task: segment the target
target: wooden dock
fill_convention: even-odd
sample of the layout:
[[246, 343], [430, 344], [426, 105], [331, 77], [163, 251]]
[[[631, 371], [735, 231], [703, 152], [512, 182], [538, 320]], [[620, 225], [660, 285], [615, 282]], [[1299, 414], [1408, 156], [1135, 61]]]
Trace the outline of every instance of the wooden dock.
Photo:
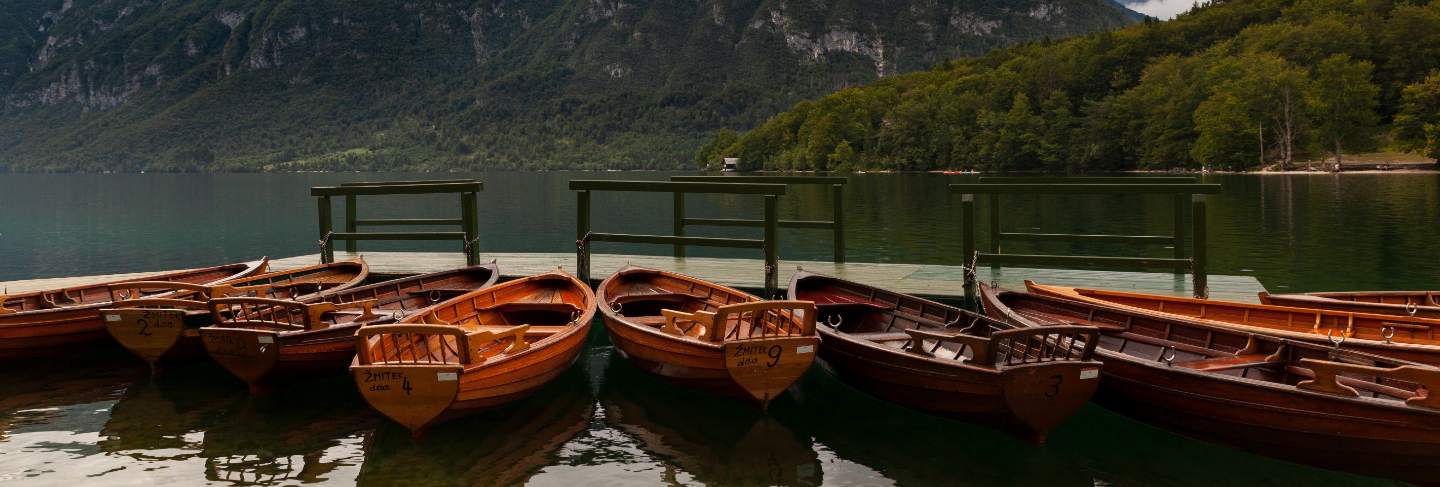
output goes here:
[[[963, 296], [963, 272], [961, 267], [947, 265], [810, 261], [782, 261], [780, 267], [780, 281], [783, 287], [797, 268], [840, 277], [904, 293], [957, 301]], [[1049, 284], [1091, 287], [1183, 296], [1192, 295], [1188, 274], [1022, 268], [1002, 268], [992, 275], [991, 268], [983, 266], [978, 270], [979, 280], [1014, 289], [1023, 288], [1023, 280], [1030, 279]], [[750, 259], [594, 254], [592, 258], [593, 274], [598, 277], [607, 276], [627, 264], [673, 271], [697, 276], [729, 286], [752, 290], [763, 289], [763, 268], [760, 260]], [[440, 271], [465, 265], [465, 255], [454, 252], [336, 252], [337, 260], [363, 257], [370, 265], [373, 274], [400, 275]], [[482, 253], [483, 261], [497, 260], [505, 278], [529, 275], [559, 268], [574, 273], [576, 255], [569, 253]], [[1257, 293], [1265, 290], [1260, 282], [1252, 276], [1211, 275], [1209, 281], [1212, 298], [1257, 303]], [[149, 272], [0, 282], [0, 287], [15, 293], [145, 276]], [[319, 263], [318, 253], [272, 260], [272, 270], [285, 270]]]

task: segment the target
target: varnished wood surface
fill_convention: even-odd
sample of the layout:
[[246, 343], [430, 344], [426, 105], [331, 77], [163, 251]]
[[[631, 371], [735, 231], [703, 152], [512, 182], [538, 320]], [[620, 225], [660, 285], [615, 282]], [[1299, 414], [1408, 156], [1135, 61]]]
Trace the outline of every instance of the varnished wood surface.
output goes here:
[[[354, 330], [361, 326], [400, 321], [412, 314], [456, 296], [493, 285], [500, 277], [496, 263], [482, 265], [392, 280], [318, 295], [309, 306], [302, 304], [292, 305], [297, 309], [306, 310], [315, 308], [314, 304], [330, 303], [336, 305], [369, 301], [375, 316], [365, 317], [361, 308], [343, 307], [321, 312], [314, 323], [305, 322], [303, 330], [252, 322], [232, 324], [230, 320], [200, 329], [202, 338], [211, 334], [226, 334], [225, 338], [246, 342], [232, 346], [222, 356], [211, 355], [226, 369], [258, 391], [262, 382], [270, 378], [285, 380], [303, 379], [317, 375], [344, 373], [354, 356]], [[247, 335], [266, 336], [275, 346], [275, 353], [262, 353], [257, 344], [246, 340]]]
[[[765, 404], [789, 387], [813, 361], [819, 340], [813, 326], [813, 316], [803, 317], [792, 312], [774, 311], [781, 327], [771, 336], [751, 336], [737, 314], [724, 314], [725, 310], [746, 306], [762, 306], [762, 300], [745, 292], [682, 274], [643, 268], [625, 268], [605, 279], [597, 288], [600, 311], [610, 337], [620, 354], [643, 369], [682, 385], [701, 388]], [[777, 353], [769, 367], [748, 368], [733, 360], [739, 347], [762, 346]], [[685, 318], [667, 319], [667, 313], [683, 315], [710, 315], [712, 321]], [[765, 311], [757, 311], [762, 316], [772, 316]]]
[[1032, 292], [1080, 301], [1103, 307], [1120, 307], [1170, 318], [1223, 326], [1247, 332], [1268, 334], [1327, 346], [1343, 339], [1342, 345], [1347, 348], [1433, 365], [1440, 365], [1440, 320], [1414, 317], [1349, 312], [1197, 299], [1026, 283]]
[[[1043, 443], [1047, 432], [1080, 409], [1096, 391], [1101, 365], [1082, 344], [1064, 354], [1053, 354], [1049, 359], [1011, 365], [995, 365], [976, 360], [976, 347], [1016, 346], [996, 339], [994, 332], [1022, 327], [942, 304], [832, 277], [798, 272], [788, 287], [790, 299], [814, 301], [819, 306], [822, 338], [820, 357], [826, 368], [845, 382], [878, 397], [922, 411], [1009, 430], [1032, 442]], [[918, 350], [910, 330], [965, 337], [976, 345], [922, 339]], [[1094, 341], [1093, 328], [1087, 341]]]
[[551, 272], [500, 284], [456, 297], [411, 315], [395, 325], [375, 325], [361, 328], [356, 338], [357, 356], [350, 369], [363, 396], [376, 410], [417, 433], [437, 422], [507, 403], [533, 392], [572, 365], [583, 347], [595, 310], [595, 296], [590, 287], [567, 273]]
[[[139, 296], [114, 302], [101, 312], [106, 315], [107, 324], [108, 333], [123, 346], [153, 366], [162, 361], [176, 361], [204, 356], [193, 352], [205, 350], [198, 329], [214, 323], [206, 302], [212, 297], [200, 292], [178, 296], [185, 299], [154, 299], [148, 296]], [[258, 297], [308, 302], [320, 299], [327, 293], [339, 292], [361, 284], [369, 275], [368, 265], [361, 259], [312, 265], [231, 279], [225, 283], [236, 290], [247, 289]], [[143, 308], [157, 310], [172, 310], [184, 313], [183, 327], [159, 329], [134, 323], [126, 313], [111, 313], [110, 309]]]
[[[1440, 408], [1423, 404], [1423, 391], [1440, 389], [1440, 369], [1411, 362], [1246, 332], [1218, 324], [1184, 320], [1130, 308], [1097, 306], [1090, 303], [1028, 293], [1000, 292], [983, 285], [982, 298], [986, 312], [995, 318], [1028, 323], [1072, 322], [1099, 326], [1104, 334], [1097, 352], [1105, 364], [1098, 401], [1112, 409], [1187, 435], [1301, 463], [1430, 484], [1440, 475]], [[1317, 375], [1324, 365], [1386, 372], [1350, 372], [1327, 386]]]
[[[106, 331], [99, 310], [110, 304], [111, 295], [105, 282], [82, 287], [57, 289], [12, 295], [0, 300], [10, 312], [0, 312], [0, 360], [51, 355], [61, 353], [78, 358], [94, 351], [94, 347], [115, 347]], [[259, 271], [265, 267], [264, 259], [258, 261], [167, 273], [148, 278], [189, 284], [210, 284], [222, 282]], [[152, 297], [168, 297], [165, 292]]]
[[1262, 304], [1354, 312], [1440, 319], [1440, 301], [1437, 301], [1437, 293], [1432, 291], [1394, 291], [1392, 292], [1344, 292], [1297, 294], [1275, 294], [1261, 293], [1259, 297]]

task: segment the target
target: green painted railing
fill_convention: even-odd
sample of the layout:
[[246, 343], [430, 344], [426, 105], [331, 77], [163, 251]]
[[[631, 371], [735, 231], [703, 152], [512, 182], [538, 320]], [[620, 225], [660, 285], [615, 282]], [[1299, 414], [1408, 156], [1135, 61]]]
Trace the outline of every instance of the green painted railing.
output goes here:
[[[591, 242], [602, 242], [650, 244], [681, 246], [700, 246], [761, 249], [764, 253], [765, 291], [766, 297], [773, 296], [778, 288], [778, 248], [777, 237], [779, 224], [777, 216], [778, 196], [785, 194], [786, 186], [782, 184], [758, 184], [738, 183], [572, 180], [569, 184], [570, 189], [577, 192], [577, 227], [576, 231], [577, 269], [580, 278], [589, 282], [590, 276]], [[682, 235], [649, 235], [593, 232], [591, 224], [591, 193], [596, 191], [644, 192], [673, 193], [678, 200], [683, 194], [696, 193], [757, 195], [764, 197], [764, 216], [761, 225], [764, 229], [763, 239], [692, 237]]]
[[[479, 265], [477, 193], [483, 189], [483, 183], [476, 180], [423, 180], [387, 182], [353, 182], [331, 187], [312, 187], [312, 196], [318, 197], [320, 246], [322, 263], [334, 262], [334, 240], [346, 241], [346, 252], [357, 252], [359, 240], [457, 240], [462, 242], [462, 251], [466, 256], [467, 265]], [[461, 219], [416, 218], [394, 219], [358, 219], [358, 196], [392, 195], [450, 194], [460, 194]], [[360, 226], [400, 226], [452, 225], [462, 227], [460, 232], [358, 232]], [[344, 232], [333, 232], [331, 197], [342, 196], [345, 202]]]
[[[790, 228], [832, 230], [833, 262], [840, 263], [845, 262], [845, 247], [843, 217], [843, 189], [849, 179], [842, 177], [799, 176], [672, 176], [670, 180], [680, 182], [713, 182], [800, 185], [830, 185], [832, 204], [832, 220], [779, 220], [777, 223], [780, 228]], [[674, 235], [685, 236], [685, 226], [763, 227], [765, 221], [756, 219], [728, 219], [694, 218], [686, 216], [685, 193], [676, 192], [673, 199], [673, 219]], [[676, 244], [673, 252], [676, 257], [685, 257], [685, 245]]]
[[[995, 177], [981, 179], [979, 184], [950, 184], [951, 194], [962, 194], [962, 236], [963, 255], [968, 259], [964, 290], [967, 303], [974, 303], [974, 270], [980, 264], [1005, 265], [1077, 266], [1163, 268], [1179, 271], [1190, 270], [1195, 297], [1204, 297], [1208, 294], [1206, 266], [1206, 211], [1204, 195], [1221, 193], [1219, 184], [1196, 184], [1194, 178], [1022, 178]], [[1173, 196], [1173, 229], [1170, 235], [1123, 235], [1007, 232], [1001, 230], [1000, 195], [1036, 195], [1040, 194], [1077, 194], [1110, 195], [1160, 194]], [[1001, 254], [1003, 240], [1053, 242], [1076, 242], [1172, 245], [1174, 258]], [[991, 238], [987, 252], [976, 251], [976, 243], [974, 197], [981, 193], [989, 198], [989, 227]], [[1194, 252], [1186, 253], [1185, 209], [1188, 201], [1191, 211], [1190, 237]]]

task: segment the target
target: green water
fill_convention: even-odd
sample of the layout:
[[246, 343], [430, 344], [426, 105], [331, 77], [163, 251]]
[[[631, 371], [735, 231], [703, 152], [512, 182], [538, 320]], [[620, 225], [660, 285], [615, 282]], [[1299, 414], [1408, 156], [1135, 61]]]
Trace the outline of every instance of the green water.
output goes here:
[[[450, 423], [416, 444], [406, 432], [370, 412], [345, 377], [322, 380], [251, 399], [244, 386], [210, 365], [182, 368], [152, 383], [141, 366], [122, 358], [88, 366], [60, 357], [56, 367], [8, 366], [0, 370], [0, 482], [47, 485], [80, 483], [278, 485], [309, 483], [574, 484], [849, 485], [1213, 485], [1218, 478], [1230, 483], [1273, 485], [1382, 484], [1386, 482], [1284, 463], [1179, 437], [1091, 406], [1051, 433], [1047, 447], [1033, 447], [982, 427], [921, 415], [871, 398], [834, 380], [816, 367], [765, 415], [734, 401], [668, 387], [617, 358], [598, 327], [582, 362], [543, 392], [506, 408]], [[0, 174], [0, 280], [160, 269], [315, 252], [315, 206], [307, 187], [354, 180], [424, 178], [435, 175], [297, 174], [229, 175], [20, 175]], [[1226, 190], [1209, 201], [1212, 272], [1254, 275], [1271, 290], [1436, 288], [1440, 177], [1434, 174], [1359, 174], [1338, 176], [1208, 176]], [[845, 192], [848, 253], [853, 261], [959, 263], [957, 206], [943, 186], [968, 177], [933, 175], [856, 175]], [[574, 197], [564, 186], [570, 178], [663, 179], [663, 173], [487, 173], [481, 203], [484, 251], [573, 251]], [[1006, 231], [1164, 234], [1172, 211], [1164, 198], [1020, 197], [1005, 200]], [[597, 196], [597, 230], [668, 233], [668, 195]], [[444, 217], [458, 214], [453, 198], [378, 198], [363, 202], [361, 217]], [[756, 198], [692, 196], [687, 205], [695, 216], [758, 217], [762, 205]], [[830, 196], [820, 188], [801, 188], [782, 198], [782, 218], [824, 219]], [[783, 231], [781, 258], [828, 259], [831, 243], [824, 232]], [[1057, 253], [1126, 253], [1121, 249], [1054, 244], [1034, 249]], [[366, 244], [362, 249], [453, 249], [443, 244]], [[665, 253], [666, 248], [608, 245], [598, 251]], [[744, 251], [710, 252], [697, 249], [691, 255], [753, 255]], [[1150, 248], [1144, 255], [1167, 256], [1165, 248]]]

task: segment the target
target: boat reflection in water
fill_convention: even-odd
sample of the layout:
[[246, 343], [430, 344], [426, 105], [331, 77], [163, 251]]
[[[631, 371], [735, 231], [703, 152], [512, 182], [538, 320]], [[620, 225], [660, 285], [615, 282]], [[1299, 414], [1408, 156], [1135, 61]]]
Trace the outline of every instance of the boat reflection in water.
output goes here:
[[277, 394], [253, 398], [228, 411], [206, 430], [201, 455], [205, 457], [206, 480], [246, 484], [289, 484], [329, 481], [349, 481], [355, 477], [354, 469], [361, 454], [356, 449], [359, 436], [379, 425], [382, 419], [372, 413], [345, 377], [336, 377], [277, 390]]
[[209, 375], [224, 370], [208, 365], [179, 369], [159, 382], [140, 378], [127, 386], [123, 396], [110, 408], [110, 416], [101, 429], [98, 445], [102, 451], [131, 458], [138, 461], [184, 460], [198, 456], [205, 430], [220, 417], [244, 404], [247, 398], [243, 391], [236, 391], [228, 381], [210, 380]]
[[364, 436], [365, 460], [357, 481], [362, 484], [397, 485], [523, 485], [543, 468], [556, 463], [556, 457], [561, 447], [590, 427], [595, 408], [583, 367], [572, 366], [533, 395], [510, 404], [448, 422], [442, 427], [432, 429], [416, 441], [405, 427], [386, 421]]
[[22, 367], [16, 363], [0, 366], [0, 406], [0, 443], [12, 441], [11, 432], [29, 426], [44, 427], [60, 420], [68, 407], [113, 401], [121, 396], [129, 383], [144, 374], [144, 368], [131, 364], [101, 368], [80, 368], [58, 371], [42, 367]]
[[789, 394], [770, 402], [768, 413], [748, 402], [698, 390], [677, 387], [645, 372], [614, 354], [610, 359], [598, 392], [605, 424], [635, 439], [642, 449], [666, 463], [662, 481], [668, 484], [689, 483], [682, 476], [692, 477], [694, 483], [709, 485], [770, 485], [813, 486], [822, 484], [822, 466], [808, 434], [791, 427], [794, 417], [803, 414]]

